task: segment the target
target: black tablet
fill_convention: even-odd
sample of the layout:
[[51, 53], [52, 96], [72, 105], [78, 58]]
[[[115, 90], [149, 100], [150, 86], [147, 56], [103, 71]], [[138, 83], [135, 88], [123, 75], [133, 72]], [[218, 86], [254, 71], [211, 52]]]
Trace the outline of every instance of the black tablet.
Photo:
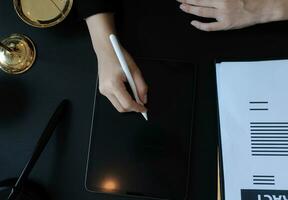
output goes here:
[[91, 133], [87, 166], [86, 179], [86, 187], [88, 191], [99, 193], [105, 193], [117, 195], [138, 196], [143, 197], [165, 199], [175, 199], [180, 200], [186, 198], [189, 182], [188, 178], [189, 172], [190, 146], [193, 122], [193, 110], [195, 87], [195, 67], [190, 67], [178, 68], [176, 63], [172, 65], [164, 62], [137, 60], [145, 79], [149, 86], [148, 99], [148, 121], [146, 121], [140, 113], [118, 113], [106, 97], [102, 96], [97, 89], [96, 94], [93, 121], [93, 125]]

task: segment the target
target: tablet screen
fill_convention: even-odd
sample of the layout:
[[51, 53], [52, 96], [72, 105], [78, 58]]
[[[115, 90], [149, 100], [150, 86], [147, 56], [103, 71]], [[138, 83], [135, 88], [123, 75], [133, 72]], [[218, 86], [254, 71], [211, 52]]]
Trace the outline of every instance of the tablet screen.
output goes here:
[[193, 107], [195, 86], [194, 67], [179, 68], [175, 65], [160, 64], [154, 61], [138, 61], [138, 65], [141, 65], [141, 70], [149, 87], [148, 98], [148, 121], [146, 121], [140, 113], [118, 113], [106, 97], [102, 96], [97, 89], [92, 131], [91, 134], [86, 179], [86, 188], [90, 191], [100, 193], [106, 193], [119, 195], [138, 196], [165, 199], [184, 199], [187, 191], [188, 184], [190, 141], [192, 132], [193, 118]]

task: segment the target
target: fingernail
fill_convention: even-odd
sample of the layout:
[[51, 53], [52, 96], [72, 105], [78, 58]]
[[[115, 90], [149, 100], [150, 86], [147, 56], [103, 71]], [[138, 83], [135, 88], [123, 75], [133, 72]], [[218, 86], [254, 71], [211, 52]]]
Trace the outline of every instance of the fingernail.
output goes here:
[[180, 6], [180, 10], [181, 8], [182, 10], [185, 9], [185, 5], [183, 4], [181, 4]]
[[191, 24], [192, 25], [196, 27], [196, 23], [198, 23], [196, 21], [192, 21]]
[[146, 104], [148, 100], [147, 99], [147, 93], [144, 97], [144, 103]]

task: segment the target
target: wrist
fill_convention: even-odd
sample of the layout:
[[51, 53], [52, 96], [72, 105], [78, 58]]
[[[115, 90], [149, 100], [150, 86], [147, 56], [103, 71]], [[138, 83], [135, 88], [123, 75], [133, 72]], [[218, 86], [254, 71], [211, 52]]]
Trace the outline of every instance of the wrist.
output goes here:
[[112, 46], [109, 41], [109, 40], [106, 42], [102, 42], [104, 41], [97, 43], [99, 42], [92, 42], [93, 44], [93, 48], [97, 56], [97, 57], [102, 58], [108, 58], [108, 57], [113, 55], [114, 53], [113, 47]]
[[110, 34], [115, 34], [114, 17], [112, 13], [101, 13], [94, 15], [86, 19], [86, 21], [91, 38], [94, 50], [99, 58], [105, 58], [110, 56], [113, 55], [114, 51], [109, 38]]
[[97, 56], [98, 63], [118, 63], [118, 59], [111, 44], [110, 45], [109, 47], [105, 47], [105, 48], [97, 46], [96, 49], [94, 46], [94, 50]]
[[287, 14], [288, 8], [288, 1], [286, 0], [265, 0], [267, 1], [263, 1], [265, 5], [263, 7], [262, 11], [260, 15], [260, 23], [266, 23], [270, 22], [287, 20], [288, 18], [288, 12]]
[[278, 14], [277, 18], [278, 17], [275, 21], [279, 21], [288, 20], [288, 1], [286, 0], [277, 0], [279, 1], [278, 6]]

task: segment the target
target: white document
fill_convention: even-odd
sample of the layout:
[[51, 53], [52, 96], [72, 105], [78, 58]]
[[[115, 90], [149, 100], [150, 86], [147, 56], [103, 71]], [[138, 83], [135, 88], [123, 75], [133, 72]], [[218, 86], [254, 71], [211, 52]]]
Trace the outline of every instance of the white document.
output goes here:
[[276, 61], [246, 62], [224, 62], [216, 65], [220, 125], [221, 143], [223, 163], [224, 196], [225, 200], [288, 200], [288, 60], [280, 60]]

